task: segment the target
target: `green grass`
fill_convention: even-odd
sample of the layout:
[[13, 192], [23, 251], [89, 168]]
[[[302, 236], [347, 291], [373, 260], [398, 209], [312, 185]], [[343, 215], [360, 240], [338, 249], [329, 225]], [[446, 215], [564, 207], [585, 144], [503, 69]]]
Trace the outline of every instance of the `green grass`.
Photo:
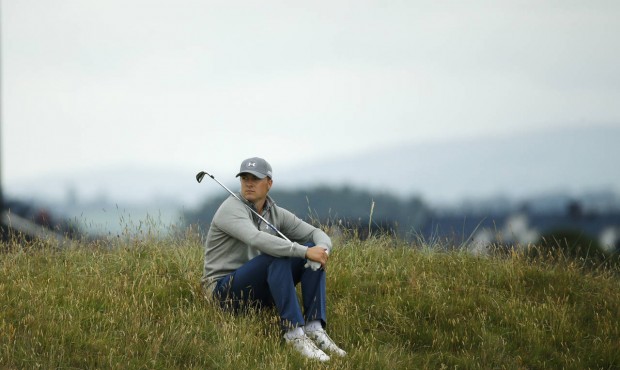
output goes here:
[[620, 369], [620, 279], [617, 269], [584, 269], [577, 263], [552, 263], [547, 259], [534, 261], [516, 254], [500, 257], [477, 257], [461, 252], [439, 252], [426, 248], [414, 248], [388, 238], [336, 240], [328, 271], [328, 328], [332, 337], [350, 354], [345, 359], [333, 358], [327, 365], [305, 360], [281, 342], [277, 319], [271, 311], [235, 316], [220, 311], [200, 293], [203, 247], [192, 235], [160, 241], [129, 239], [108, 245], [87, 242], [61, 251], [47, 244], [18, 245], [14, 242], [2, 245], [0, 256], [0, 369], [42, 368], [49, 369], [125, 368], [148, 369], [192, 368], [250, 369], [319, 368], [348, 369]]

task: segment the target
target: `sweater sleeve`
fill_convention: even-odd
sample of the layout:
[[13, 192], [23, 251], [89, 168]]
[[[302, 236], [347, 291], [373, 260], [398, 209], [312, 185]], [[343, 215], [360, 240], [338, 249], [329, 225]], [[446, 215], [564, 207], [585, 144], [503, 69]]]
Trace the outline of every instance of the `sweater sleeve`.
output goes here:
[[230, 236], [253, 248], [260, 250], [263, 253], [278, 257], [296, 257], [305, 258], [307, 247], [303, 246], [296, 242], [290, 242], [281, 238], [259, 230], [255, 225], [252, 218], [252, 213], [239, 201], [231, 197], [227, 199], [223, 205], [214, 216], [213, 223], [218, 228]]
[[280, 222], [279, 229], [292, 240], [304, 243], [309, 241], [313, 242], [316, 246], [321, 246], [325, 248], [331, 253], [332, 245], [331, 240], [327, 234], [319, 228], [315, 227], [300, 219], [291, 212], [283, 208], [277, 207], [278, 216], [277, 217]]

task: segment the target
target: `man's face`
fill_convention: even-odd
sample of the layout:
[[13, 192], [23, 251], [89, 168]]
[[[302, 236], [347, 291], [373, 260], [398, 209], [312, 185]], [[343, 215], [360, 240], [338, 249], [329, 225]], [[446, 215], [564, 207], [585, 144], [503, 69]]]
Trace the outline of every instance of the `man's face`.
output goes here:
[[253, 175], [248, 173], [240, 174], [241, 192], [242, 196], [250, 202], [254, 203], [265, 200], [268, 192], [272, 184], [272, 180], [268, 177], [260, 179]]

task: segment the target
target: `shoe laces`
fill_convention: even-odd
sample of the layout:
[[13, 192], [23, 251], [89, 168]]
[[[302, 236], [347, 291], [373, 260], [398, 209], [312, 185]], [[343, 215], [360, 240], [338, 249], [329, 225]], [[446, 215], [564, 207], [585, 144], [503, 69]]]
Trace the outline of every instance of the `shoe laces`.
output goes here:
[[297, 337], [290, 340], [291, 344], [301, 353], [306, 357], [316, 359], [323, 362], [327, 361], [331, 358], [317, 346], [309, 337], [304, 334], [303, 336]]
[[314, 340], [320, 349], [332, 351], [338, 353], [342, 355], [346, 353], [339, 347], [335, 343], [323, 328], [318, 330], [309, 332], [308, 334], [310, 338]]

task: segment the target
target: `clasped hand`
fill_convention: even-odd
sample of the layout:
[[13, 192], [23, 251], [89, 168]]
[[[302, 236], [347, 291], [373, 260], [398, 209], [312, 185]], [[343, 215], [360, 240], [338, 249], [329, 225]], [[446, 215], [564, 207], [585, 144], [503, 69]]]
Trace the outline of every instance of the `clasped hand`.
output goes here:
[[325, 269], [327, 263], [328, 257], [328, 250], [323, 247], [319, 246], [315, 246], [313, 247], [309, 247], [306, 252], [306, 256], [305, 256], [308, 261], [305, 265], [306, 268], [311, 268], [314, 272], [320, 268]]

